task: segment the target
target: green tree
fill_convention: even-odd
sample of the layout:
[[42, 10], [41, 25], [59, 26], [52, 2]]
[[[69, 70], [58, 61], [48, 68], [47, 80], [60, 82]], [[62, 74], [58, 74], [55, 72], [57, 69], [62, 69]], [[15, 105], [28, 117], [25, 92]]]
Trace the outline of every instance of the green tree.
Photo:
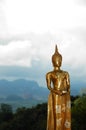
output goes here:
[[12, 109], [11, 105], [6, 104], [2, 103], [0, 109], [0, 123], [4, 121], [8, 121], [12, 119], [13, 115]]
[[74, 101], [74, 106], [72, 108], [72, 129], [75, 130], [85, 130], [86, 128], [86, 95], [84, 95], [78, 98]]

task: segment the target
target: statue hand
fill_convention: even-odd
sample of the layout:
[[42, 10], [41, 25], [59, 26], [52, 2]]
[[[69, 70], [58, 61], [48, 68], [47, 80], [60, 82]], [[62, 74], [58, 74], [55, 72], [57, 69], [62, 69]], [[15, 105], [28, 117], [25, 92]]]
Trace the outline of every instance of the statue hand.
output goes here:
[[50, 91], [58, 95], [62, 95], [62, 91], [60, 90], [53, 90], [55, 89], [52, 90]]
[[62, 96], [63, 94], [61, 90], [59, 95]]

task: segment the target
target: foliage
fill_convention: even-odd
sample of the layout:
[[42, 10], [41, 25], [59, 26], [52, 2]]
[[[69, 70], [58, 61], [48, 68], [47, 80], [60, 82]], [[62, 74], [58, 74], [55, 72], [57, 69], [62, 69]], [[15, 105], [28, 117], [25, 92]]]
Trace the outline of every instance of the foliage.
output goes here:
[[[14, 114], [12, 111], [12, 110], [11, 106], [10, 106], [6, 104], [2, 104], [0, 110], [0, 130], [29, 130], [27, 129], [32, 130], [44, 130], [46, 129], [47, 117], [47, 103], [42, 103], [44, 104], [39, 104], [36, 106], [31, 108], [27, 108], [23, 107], [22, 108], [18, 108]], [[84, 96], [79, 96], [73, 97], [73, 96], [71, 97], [72, 105], [72, 130], [85, 130], [86, 128], [86, 95], [82, 95]], [[8, 115], [10, 116], [7, 116]]]
[[11, 120], [7, 123], [8, 122], [3, 122], [0, 126], [0, 130], [16, 130], [14, 129], [19, 130], [29, 130], [27, 129], [34, 130], [32, 129], [39, 130], [45, 130], [46, 125], [47, 109], [47, 104], [45, 103], [41, 104], [39, 104], [35, 107], [29, 108], [27, 109], [23, 107], [24, 108], [18, 108], [16, 112], [15, 114], [14, 112], [14, 116], [12, 120]]
[[7, 104], [3, 104], [2, 102], [0, 109], [0, 124], [3, 122], [7, 121], [7, 122], [13, 118], [12, 107], [9, 105]]
[[86, 95], [82, 95], [81, 97], [77, 98], [74, 102], [74, 106], [72, 108], [72, 126], [73, 130], [85, 130], [86, 128]]

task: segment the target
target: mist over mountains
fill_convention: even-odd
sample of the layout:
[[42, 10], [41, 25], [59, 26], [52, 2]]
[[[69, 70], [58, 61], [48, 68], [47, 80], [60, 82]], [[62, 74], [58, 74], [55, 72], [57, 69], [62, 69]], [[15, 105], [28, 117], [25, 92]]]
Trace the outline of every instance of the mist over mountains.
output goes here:
[[[39, 85], [36, 81], [32, 80], [20, 79], [12, 81], [4, 80], [5, 79], [1, 80], [0, 81], [0, 99], [1, 97], [5, 98], [11, 95], [16, 95], [21, 97], [25, 99], [33, 97], [31, 98], [36, 99], [46, 99], [49, 93], [49, 89], [48, 91], [47, 87], [43, 87], [39, 86]], [[79, 94], [81, 88], [86, 86], [84, 85], [86, 84], [81, 83], [83, 84], [81, 84], [77, 82], [73, 82], [72, 84], [71, 82], [71, 95], [75, 95]]]
[[5, 97], [11, 96], [13, 95], [18, 96], [24, 99], [28, 99], [30, 98], [39, 100], [44, 99], [46, 99], [48, 94], [48, 90], [44, 87], [40, 87], [36, 81], [27, 80], [23, 79], [19, 79], [17, 80], [12, 81], [4, 80], [0, 80], [0, 97], [7, 98]]
[[[45, 87], [39, 86], [39, 85], [36, 81], [32, 80], [20, 79], [12, 81], [10, 81], [3, 79], [4, 80], [0, 80], [0, 104], [2, 103], [11, 104], [13, 107], [15, 109], [19, 107], [25, 106], [26, 107], [30, 107], [35, 105], [39, 103], [47, 102], [48, 97], [49, 93], [49, 89], [48, 91], [47, 86]], [[71, 95], [76, 96], [74, 95], [79, 95], [82, 87], [83, 89], [85, 86], [85, 84], [82, 84], [81, 82], [81, 84], [77, 82], [73, 82], [72, 84], [71, 82]], [[83, 90], [85, 90], [84, 88]]]
[[13, 109], [13, 111], [16, 111], [17, 108], [22, 107], [31, 107], [36, 105], [40, 103], [46, 102], [48, 97], [48, 93], [49, 93], [48, 89], [43, 87], [39, 86], [37, 82], [33, 80], [33, 81], [31, 80], [20, 79], [12, 81], [4, 80], [0, 80], [0, 104], [3, 103], [11, 105]]

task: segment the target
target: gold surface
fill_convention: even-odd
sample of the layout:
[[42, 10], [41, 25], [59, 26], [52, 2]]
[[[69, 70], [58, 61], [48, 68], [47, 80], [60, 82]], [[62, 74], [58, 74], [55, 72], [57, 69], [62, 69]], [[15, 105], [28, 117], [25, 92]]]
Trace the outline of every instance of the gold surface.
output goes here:
[[47, 130], [71, 130], [71, 109], [70, 92], [70, 83], [69, 76], [68, 72], [64, 71], [60, 69], [62, 62], [62, 57], [60, 53], [58, 51], [57, 46], [56, 44], [55, 51], [55, 52], [53, 56], [52, 57], [52, 61], [54, 69], [53, 71], [49, 72], [46, 74], [46, 78], [47, 86], [50, 91], [50, 93], [48, 99], [48, 103], [47, 120]]

